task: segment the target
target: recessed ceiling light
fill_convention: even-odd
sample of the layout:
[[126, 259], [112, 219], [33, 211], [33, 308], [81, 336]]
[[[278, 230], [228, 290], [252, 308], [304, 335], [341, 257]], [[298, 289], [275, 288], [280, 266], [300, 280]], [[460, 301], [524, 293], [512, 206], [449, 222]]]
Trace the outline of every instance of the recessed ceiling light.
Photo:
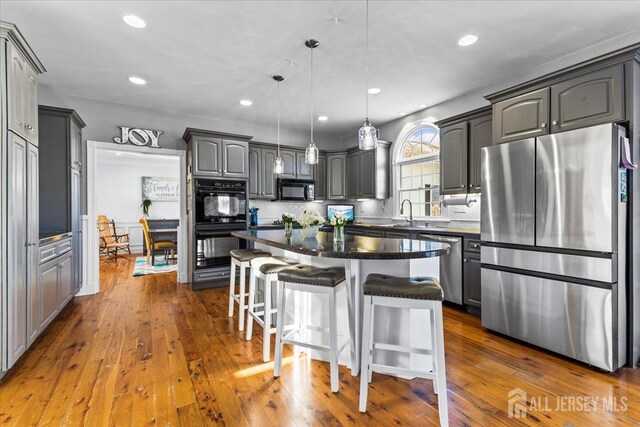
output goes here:
[[478, 39], [478, 37], [474, 35], [470, 34], [468, 34], [459, 39], [458, 44], [460, 46], [469, 46], [475, 43]]
[[374, 87], [369, 89], [368, 88], [368, 93], [373, 95], [378, 94], [382, 91], [380, 90], [382, 89]]
[[240, 104], [244, 106], [251, 106], [253, 104], [251, 100], [248, 100], [244, 99], [240, 101]]
[[123, 21], [130, 26], [136, 28], [140, 29], [146, 27], [146, 24], [144, 20], [135, 15], [130, 14], [128, 15], [123, 16]]
[[146, 83], [147, 82], [143, 79], [139, 77], [134, 76], [130, 76], [132, 77], [129, 77], [129, 81], [137, 85], [145, 85]]
[[427, 104], [423, 103], [421, 104], [419, 104], [418, 107], [421, 108], [426, 108], [427, 106]]
[[399, 111], [398, 116], [405, 116], [406, 114], [406, 112], [400, 112]]
[[321, 121], [326, 121], [328, 120], [328, 116], [318, 116], [318, 120]]

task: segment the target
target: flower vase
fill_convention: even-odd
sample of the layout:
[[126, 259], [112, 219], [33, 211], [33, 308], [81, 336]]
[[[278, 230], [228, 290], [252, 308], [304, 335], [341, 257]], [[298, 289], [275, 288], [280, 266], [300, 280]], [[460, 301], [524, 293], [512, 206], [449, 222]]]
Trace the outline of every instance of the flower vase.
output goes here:
[[304, 237], [308, 239], [315, 238], [318, 233], [320, 229], [320, 226], [316, 225], [312, 225], [303, 228], [303, 233]]
[[285, 222], [284, 225], [284, 229], [285, 235], [289, 236], [292, 234], [293, 228], [293, 222]]
[[343, 242], [344, 240], [344, 225], [341, 226], [337, 225], [335, 227], [334, 225], [333, 237], [333, 241], [336, 242]]

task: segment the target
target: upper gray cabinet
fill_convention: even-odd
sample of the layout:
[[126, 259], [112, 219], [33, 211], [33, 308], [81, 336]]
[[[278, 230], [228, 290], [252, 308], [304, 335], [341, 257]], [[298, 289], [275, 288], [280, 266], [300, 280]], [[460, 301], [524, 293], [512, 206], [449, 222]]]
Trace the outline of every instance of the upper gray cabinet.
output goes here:
[[278, 151], [274, 148], [251, 146], [249, 148], [249, 197], [252, 199], [271, 199], [275, 198], [276, 188], [275, 184], [276, 180], [276, 176], [274, 173], [274, 163]]
[[346, 185], [347, 153], [331, 153], [327, 155], [327, 200], [344, 200], [347, 198]]
[[251, 136], [237, 135], [191, 128], [186, 128], [182, 138], [188, 144], [187, 153], [189, 157], [189, 163], [193, 168], [188, 172], [196, 176], [211, 177], [242, 178], [249, 178], [249, 147], [248, 142]]
[[490, 113], [486, 115], [468, 121], [468, 136], [469, 140], [468, 151], [468, 163], [469, 167], [468, 180], [468, 192], [479, 192], [481, 189], [481, 149], [492, 145], [492, 118]]
[[440, 183], [441, 187], [440, 192], [441, 195], [467, 193], [467, 130], [467, 121], [440, 128]]
[[493, 132], [495, 143], [501, 143], [528, 138], [544, 135], [549, 133], [548, 121], [549, 109], [549, 88], [544, 88], [496, 103], [493, 107]]
[[575, 77], [551, 86], [551, 131], [556, 132], [617, 121], [624, 119], [624, 80], [623, 65], [619, 64], [586, 74]]
[[283, 173], [279, 175], [280, 178], [295, 179], [297, 170], [296, 165], [296, 151], [284, 149], [283, 148], [280, 152], [281, 157], [283, 161], [284, 168], [283, 169]]
[[347, 197], [350, 199], [385, 199], [389, 197], [389, 150], [390, 144], [383, 141], [378, 141], [377, 147], [372, 150], [366, 150], [352, 149], [348, 152], [347, 163]]
[[327, 186], [328, 182], [327, 177], [327, 155], [321, 153], [318, 159], [318, 164], [314, 166], [315, 186], [315, 200], [327, 200]]
[[34, 69], [13, 44], [7, 44], [9, 60], [8, 76], [9, 82], [8, 88], [9, 96], [8, 102], [9, 116], [9, 129], [28, 140], [28, 141], [37, 145], [38, 141], [38, 115], [37, 92], [37, 74]]
[[376, 183], [375, 179], [376, 173], [376, 153], [374, 149], [360, 152], [360, 158], [359, 165], [360, 169], [359, 173], [360, 183], [360, 198], [376, 198]]
[[348, 181], [347, 190], [347, 195], [349, 199], [358, 199], [361, 193], [360, 188], [360, 178], [359, 180], [360, 171], [359, 170], [360, 158], [357, 152], [353, 152], [348, 155], [347, 162], [347, 183]]
[[305, 158], [305, 152], [296, 152], [296, 171], [297, 179], [310, 179], [310, 180], [314, 179], [314, 166], [306, 163]]

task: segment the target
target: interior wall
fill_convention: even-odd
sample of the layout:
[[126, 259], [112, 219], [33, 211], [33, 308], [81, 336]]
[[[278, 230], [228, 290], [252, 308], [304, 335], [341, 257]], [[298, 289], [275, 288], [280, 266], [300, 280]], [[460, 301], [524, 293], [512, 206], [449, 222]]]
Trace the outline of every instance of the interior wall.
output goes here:
[[[144, 240], [141, 226], [138, 221], [142, 216], [142, 210], [140, 206], [142, 199], [142, 177], [147, 176], [179, 178], [180, 174], [179, 156], [160, 156], [123, 152], [118, 155], [112, 151], [98, 150], [96, 177], [96, 205], [98, 214], [102, 214], [115, 221], [118, 231], [122, 233], [129, 233], [132, 252], [142, 252]], [[180, 219], [180, 202], [154, 201], [149, 210], [149, 218], [154, 219]]]

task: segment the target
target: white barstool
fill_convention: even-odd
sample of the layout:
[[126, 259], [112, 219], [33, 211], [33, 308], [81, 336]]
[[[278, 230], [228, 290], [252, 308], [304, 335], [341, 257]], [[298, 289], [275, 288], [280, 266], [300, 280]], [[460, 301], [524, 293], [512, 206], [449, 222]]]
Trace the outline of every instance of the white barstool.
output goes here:
[[[381, 274], [369, 274], [363, 286], [364, 302], [360, 394], [360, 400], [359, 407], [361, 412], [366, 412], [368, 388], [372, 372], [430, 379], [433, 381], [434, 392], [438, 397], [438, 407], [441, 426], [448, 426], [448, 413], [442, 311], [443, 291], [437, 279], [429, 277], [398, 277]], [[421, 349], [390, 344], [374, 342], [374, 319], [376, 306], [429, 310], [430, 314], [431, 334], [431, 349]], [[412, 354], [429, 355], [432, 360], [431, 370], [418, 370], [374, 363], [373, 355], [375, 349]]]
[[[277, 313], [277, 309], [272, 308], [272, 284], [278, 280], [278, 272], [288, 267], [298, 264], [298, 262], [293, 260], [289, 260], [283, 257], [275, 256], [277, 257], [266, 257], [256, 258], [251, 261], [251, 277], [250, 277], [247, 325], [246, 334], [246, 340], [251, 340], [254, 319], [263, 329], [263, 361], [267, 363], [270, 359], [270, 334], [276, 332], [276, 328], [271, 328], [271, 322], [272, 314]], [[258, 279], [264, 280], [264, 287], [262, 293], [264, 302], [260, 303], [256, 303], [256, 296], [258, 295], [257, 284]], [[281, 290], [278, 288], [278, 295]], [[258, 310], [262, 307], [262, 311]]]
[[[229, 307], [228, 316], [232, 318], [234, 311], [234, 302], [238, 303], [239, 307], [239, 331], [243, 331], [245, 323], [245, 310], [247, 306], [245, 300], [248, 295], [245, 291], [246, 279], [246, 269], [250, 267], [251, 260], [261, 257], [270, 257], [271, 253], [255, 249], [235, 249], [230, 251], [231, 260], [230, 273], [229, 298]], [[236, 270], [237, 266], [240, 270], [240, 280], [239, 293], [235, 294]]]
[[[289, 344], [328, 353], [330, 368], [331, 391], [335, 393], [339, 392], [338, 363], [339, 355], [348, 343], [353, 344], [348, 337], [340, 347], [338, 343], [337, 312], [336, 305], [336, 294], [342, 289], [346, 289], [345, 274], [345, 268], [335, 267], [323, 268], [300, 264], [281, 270], [278, 274], [278, 278], [280, 290], [276, 326], [276, 344], [274, 370], [274, 376], [279, 378], [282, 364], [283, 344]], [[302, 341], [300, 335], [304, 335], [302, 328], [295, 328], [285, 336], [284, 314], [286, 310], [286, 290], [297, 292], [315, 293], [328, 295], [329, 301], [329, 328], [309, 326], [304, 325], [306, 329], [329, 333], [329, 345], [320, 345], [309, 342]], [[352, 317], [351, 299], [347, 295], [348, 303], [348, 316]], [[352, 322], [348, 321], [350, 327]]]

